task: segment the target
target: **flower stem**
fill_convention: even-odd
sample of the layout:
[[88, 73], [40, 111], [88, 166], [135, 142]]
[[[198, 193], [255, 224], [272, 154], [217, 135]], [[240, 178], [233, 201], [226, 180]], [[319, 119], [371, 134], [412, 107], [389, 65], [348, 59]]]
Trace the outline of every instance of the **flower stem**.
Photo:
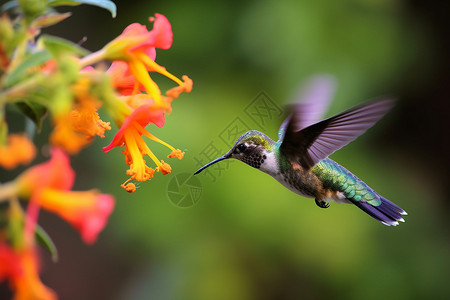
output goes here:
[[94, 64], [104, 59], [104, 54], [105, 54], [104, 50], [99, 50], [99, 51], [92, 53], [82, 58], [79, 62], [81, 68]]
[[12, 86], [12, 87], [1, 92], [0, 93], [0, 105], [4, 105], [8, 102], [14, 102], [14, 100], [20, 99], [24, 96], [31, 90], [35, 88], [40, 85], [39, 84], [40, 82], [39, 77], [35, 76], [16, 85]]
[[16, 182], [14, 181], [10, 181], [12, 182], [5, 183], [0, 185], [0, 202], [2, 202], [7, 201], [16, 196], [17, 196], [17, 191], [18, 187]]

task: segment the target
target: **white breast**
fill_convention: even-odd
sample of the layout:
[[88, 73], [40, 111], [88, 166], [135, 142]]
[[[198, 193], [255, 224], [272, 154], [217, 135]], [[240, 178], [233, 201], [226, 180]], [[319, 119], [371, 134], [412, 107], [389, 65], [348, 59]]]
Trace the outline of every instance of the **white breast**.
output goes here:
[[[279, 172], [279, 167], [277, 159], [274, 152], [266, 152], [265, 154], [267, 158], [265, 159], [263, 164], [261, 165], [260, 170], [270, 175], [285, 187], [295, 193], [302, 196], [307, 198], [311, 198], [311, 195], [307, 195], [303, 194], [298, 190], [290, 185]], [[338, 193], [326, 198], [321, 200], [330, 201], [334, 201], [338, 203], [350, 203], [346, 198], [343, 193]]]
[[264, 152], [264, 155], [267, 157], [261, 165], [259, 169], [264, 172], [272, 176], [275, 176], [276, 173], [278, 173], [279, 168], [277, 160], [275, 155], [274, 152]]

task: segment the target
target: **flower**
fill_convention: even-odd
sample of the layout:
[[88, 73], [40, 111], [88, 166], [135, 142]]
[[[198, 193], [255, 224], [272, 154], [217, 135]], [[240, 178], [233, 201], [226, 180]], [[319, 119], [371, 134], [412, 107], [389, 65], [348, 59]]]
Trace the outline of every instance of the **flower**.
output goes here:
[[0, 166], [6, 169], [12, 169], [21, 164], [25, 165], [30, 163], [34, 159], [36, 152], [35, 146], [28, 138], [25, 134], [10, 134], [8, 137], [7, 146], [0, 146]]
[[142, 137], [142, 134], [151, 135], [144, 128], [147, 124], [152, 123], [159, 127], [163, 126], [165, 121], [164, 114], [164, 110], [156, 108], [151, 104], [144, 104], [135, 109], [133, 113], [125, 119], [120, 129], [115, 136], [112, 142], [107, 146], [103, 148], [104, 153], [108, 152], [115, 147], [125, 145], [125, 149], [123, 152], [126, 158], [126, 163], [131, 166], [127, 173], [127, 174], [138, 181], [145, 181], [151, 179], [155, 171], [146, 165], [143, 155], [147, 155], [159, 166], [160, 162], [145, 143]]
[[[152, 140], [162, 144], [172, 150], [170, 157], [177, 157], [181, 159], [184, 153], [156, 137], [146, 130], [145, 128], [150, 122], [161, 128], [164, 124], [165, 120], [164, 114], [164, 110], [154, 105], [154, 101], [148, 101], [147, 103], [139, 106], [125, 120], [111, 143], [102, 149], [105, 153], [118, 146], [125, 146], [124, 152], [126, 162], [130, 167], [126, 174], [132, 177], [128, 180], [145, 181], [149, 180], [153, 177], [155, 170], [147, 166], [146, 162], [143, 157], [147, 155], [151, 158], [156, 165], [156, 171], [160, 171], [164, 175], [170, 173], [171, 169], [170, 165], [158, 159], [144, 141], [142, 135], [146, 136]], [[130, 192], [134, 192], [136, 188], [128, 187], [125, 183], [121, 186]]]
[[153, 59], [156, 57], [155, 48], [168, 49], [171, 47], [173, 40], [173, 35], [171, 26], [167, 18], [160, 14], [155, 14], [155, 17], [150, 17], [148, 22], [154, 22], [153, 30], [149, 31], [147, 30], [146, 26], [138, 23], [134, 23], [127, 26], [121, 34], [104, 47], [105, 57], [111, 60], [116, 60], [129, 61], [134, 52], [143, 52], [148, 54]]
[[99, 233], [105, 226], [110, 215], [114, 208], [114, 199], [111, 195], [101, 194], [96, 190], [80, 192], [66, 191], [62, 191], [51, 189], [45, 189], [40, 193], [38, 204], [43, 208], [60, 216], [79, 231], [84, 242], [91, 245], [96, 240]]
[[72, 188], [75, 178], [75, 173], [70, 166], [69, 158], [60, 148], [54, 148], [52, 154], [51, 159], [48, 161], [34, 166], [26, 171], [17, 179], [19, 195], [25, 198], [30, 198], [42, 189], [49, 188], [59, 190], [64, 190], [68, 191]]
[[16, 254], [10, 246], [5, 243], [1, 243], [0, 246], [0, 283], [5, 278], [15, 278], [21, 276], [22, 270], [19, 261], [16, 256]]
[[87, 139], [91, 139], [96, 135], [104, 139], [104, 132], [111, 129], [109, 122], [103, 122], [98, 115], [97, 111], [101, 106], [102, 103], [91, 95], [89, 91], [90, 85], [90, 81], [88, 77], [83, 77], [72, 87], [76, 100], [75, 108], [71, 112], [70, 117], [75, 131], [86, 135]]
[[94, 71], [86, 68], [81, 71], [81, 75], [78, 81], [71, 88], [73, 93], [75, 102], [72, 110], [62, 113], [58, 113], [54, 118], [55, 127], [50, 137], [50, 141], [52, 145], [64, 148], [69, 154], [76, 154], [84, 147], [91, 142], [94, 136], [105, 137], [104, 132], [111, 129], [109, 122], [105, 122], [101, 120], [97, 112], [102, 103], [90, 94], [91, 79], [83, 73], [93, 72]]
[[[160, 14], [155, 14], [155, 17], [150, 17], [149, 21], [154, 23], [152, 30], [148, 31], [145, 25], [134, 23], [126, 27], [124, 31], [116, 38], [106, 45], [103, 49], [84, 58], [81, 63], [84, 65], [102, 59], [108, 59], [114, 62], [108, 73], [113, 74], [113, 84], [117, 85], [121, 93], [129, 94], [133, 76], [135, 80], [131, 93], [135, 94], [142, 88], [154, 99], [157, 105], [161, 106], [165, 103], [161, 99], [161, 92], [158, 86], [151, 78], [148, 72], [157, 72], [171, 79], [181, 86], [185, 83], [154, 61], [156, 56], [156, 48], [164, 49], [168, 49], [172, 46], [173, 36], [172, 29], [170, 24], [166, 17]], [[122, 74], [127, 76], [122, 80], [115, 74]], [[126, 67], [122, 64], [118, 64], [113, 61], [121, 61], [126, 63]]]
[[11, 287], [15, 292], [14, 299], [17, 300], [43, 299], [48, 300], [57, 299], [56, 294], [42, 283], [39, 277], [38, 270], [38, 261], [36, 257], [36, 252], [35, 247], [28, 247], [24, 249], [15, 250], [3, 242], [0, 246], [0, 281], [4, 278], [8, 278], [10, 282]]
[[53, 146], [60, 147], [64, 149], [70, 154], [76, 154], [83, 148], [90, 143], [90, 139], [89, 139], [83, 134], [79, 132], [75, 131], [70, 112], [69, 113], [60, 115], [54, 119], [54, 128], [50, 136], [50, 142]]
[[[107, 72], [110, 76], [111, 82], [121, 96], [135, 96], [139, 94], [139, 91], [146, 89], [135, 77], [131, 72], [128, 66], [125, 62], [119, 61], [114, 61], [111, 65]], [[169, 112], [171, 111], [170, 102], [171, 104], [172, 100], [178, 98], [182, 92], [191, 92], [193, 84], [192, 80], [188, 76], [184, 75], [182, 77], [183, 81], [178, 82], [180, 85], [170, 89], [166, 93], [167, 96], [160, 95], [161, 105], [163, 107]], [[148, 95], [144, 97], [148, 97]]]
[[[29, 208], [36, 205], [59, 215], [79, 231], [84, 241], [89, 244], [95, 241], [99, 233], [104, 227], [108, 218], [114, 207], [114, 198], [106, 194], [101, 194], [95, 190], [83, 192], [78, 192], [70, 191], [73, 185], [75, 177], [74, 171], [70, 166], [69, 157], [59, 149], [54, 149], [50, 160], [34, 167], [23, 173], [18, 179], [18, 192], [20, 196], [30, 199]], [[35, 222], [36, 216], [30, 213], [31, 217]]]
[[[165, 112], [170, 113], [172, 109], [171, 104], [182, 92], [191, 92], [193, 83], [188, 76], [183, 76], [181, 80], [167, 71], [166, 69], [155, 62], [156, 54], [156, 48], [163, 49], [168, 49], [172, 46], [173, 36], [171, 25], [166, 17], [160, 14], [156, 14], [148, 20], [153, 23], [153, 29], [149, 31], [145, 25], [134, 23], [126, 27], [124, 31], [102, 49], [85, 57], [79, 61], [82, 66], [86, 66], [104, 59], [112, 60], [112, 64], [107, 72], [111, 82], [120, 96], [117, 101], [110, 101], [105, 107], [113, 118], [116, 125], [120, 128], [110, 144], [102, 149], [108, 153], [113, 147], [124, 146], [123, 153], [125, 157], [125, 162], [130, 166], [126, 173], [131, 177], [121, 186], [129, 192], [134, 192], [137, 188], [127, 182], [131, 180], [142, 181], [150, 180], [156, 171], [166, 174], [172, 172], [169, 164], [159, 160], [145, 143], [142, 134], [153, 140], [166, 146], [173, 152], [167, 157], [177, 157], [181, 159], [184, 153], [157, 138], [144, 128], [151, 122], [160, 128], [164, 126], [165, 120]], [[149, 72], [157, 72], [176, 82], [178, 86], [170, 89], [163, 96], [158, 86], [151, 78]], [[156, 168], [149, 167], [144, 159], [146, 155], [156, 164]]]

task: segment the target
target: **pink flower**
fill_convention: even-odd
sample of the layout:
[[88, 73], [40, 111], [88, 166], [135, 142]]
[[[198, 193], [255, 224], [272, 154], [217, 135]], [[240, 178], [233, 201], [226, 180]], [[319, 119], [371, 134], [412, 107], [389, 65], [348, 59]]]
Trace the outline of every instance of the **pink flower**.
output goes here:
[[[60, 216], [68, 222], [79, 231], [83, 239], [87, 243], [93, 243], [96, 239], [99, 233], [105, 226], [108, 218], [114, 207], [114, 199], [111, 195], [101, 194], [96, 190], [81, 192], [70, 191], [73, 185], [75, 177], [75, 173], [71, 167], [68, 156], [59, 149], [54, 149], [50, 160], [41, 164], [37, 165], [26, 171], [18, 178], [18, 192], [22, 197], [30, 199], [30, 205], [37, 205]], [[31, 218], [36, 222], [37, 215], [33, 214]]]
[[100, 53], [102, 57], [113, 61], [122, 61], [126, 63], [129, 69], [125, 70], [123, 65], [119, 68], [120, 73], [129, 75], [131, 73], [134, 77], [136, 81], [133, 90], [137, 90], [137, 87], [143, 86], [147, 94], [151, 96], [155, 101], [157, 105], [162, 105], [161, 92], [157, 84], [151, 78], [148, 72], [151, 71], [157, 72], [173, 80], [181, 86], [186, 84], [154, 61], [156, 57], [156, 48], [164, 49], [168, 49], [172, 46], [173, 36], [172, 29], [170, 24], [166, 17], [160, 14], [155, 14], [155, 17], [149, 18], [149, 22], [154, 22], [153, 30], [148, 31], [145, 25], [134, 23], [126, 27], [122, 34], [106, 45]]
[[112, 212], [115, 204], [112, 195], [102, 194], [95, 190], [81, 192], [75, 191], [61, 191], [50, 189], [46, 189], [40, 194], [39, 201], [39, 205], [43, 208], [58, 215], [79, 231], [84, 243], [91, 244], [95, 242], [99, 234], [106, 224], [109, 216]]

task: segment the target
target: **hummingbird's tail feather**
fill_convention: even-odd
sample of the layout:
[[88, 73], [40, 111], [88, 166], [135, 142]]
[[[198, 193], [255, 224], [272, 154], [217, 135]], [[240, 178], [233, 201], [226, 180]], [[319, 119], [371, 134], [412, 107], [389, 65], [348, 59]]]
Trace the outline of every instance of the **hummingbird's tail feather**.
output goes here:
[[407, 215], [407, 213], [397, 205], [383, 197], [380, 196], [381, 204], [377, 206], [372, 205], [366, 202], [360, 201], [356, 201], [352, 199], [349, 199], [350, 201], [371, 216], [385, 225], [390, 226], [396, 226], [401, 222], [405, 222], [401, 215]]

